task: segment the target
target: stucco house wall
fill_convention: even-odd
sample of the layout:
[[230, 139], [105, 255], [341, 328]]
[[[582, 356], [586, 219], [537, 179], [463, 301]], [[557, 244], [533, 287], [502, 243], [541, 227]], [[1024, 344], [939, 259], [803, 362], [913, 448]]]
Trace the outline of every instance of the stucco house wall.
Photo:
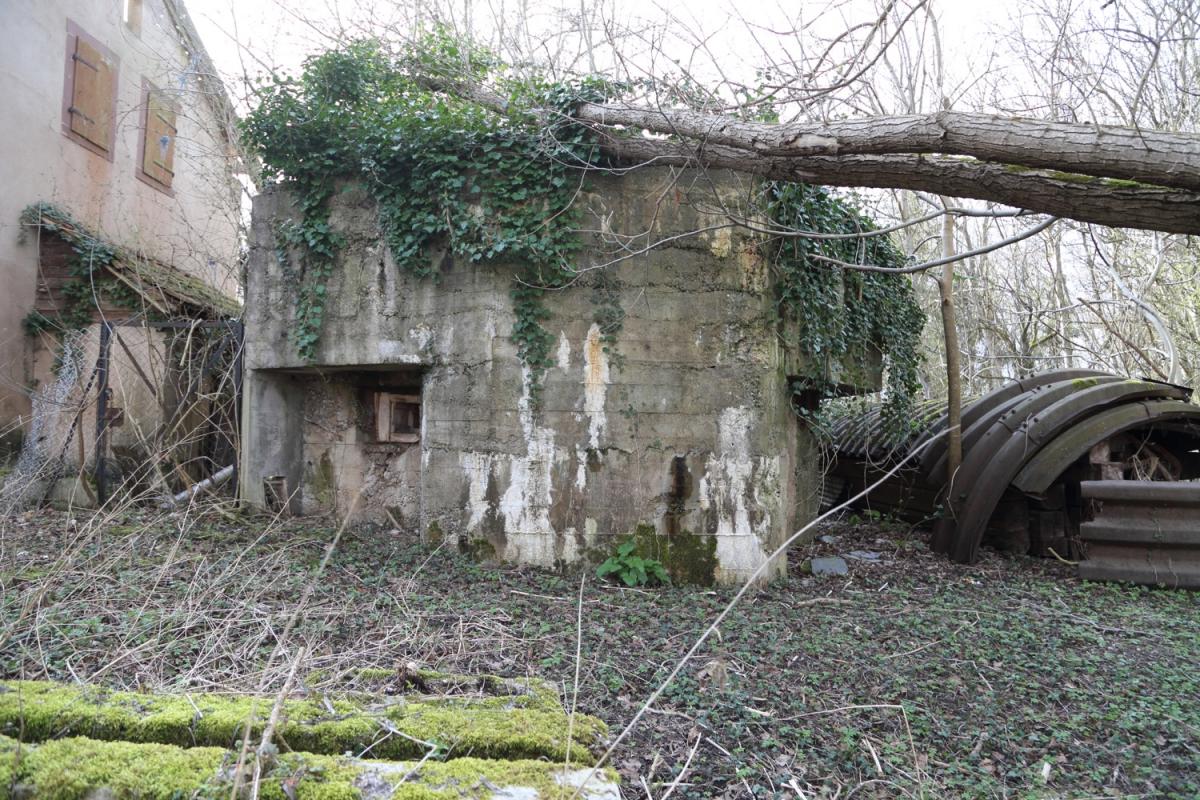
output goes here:
[[[5, 87], [0, 136], [5, 148], [0, 171], [0, 270], [6, 289], [0, 293], [0, 427], [12, 440], [28, 429], [32, 392], [47, 381], [48, 364], [38, 343], [25, 335], [21, 323], [34, 306], [38, 285], [38, 232], [23, 232], [19, 219], [22, 209], [38, 201], [48, 201], [64, 209], [107, 240], [176, 267], [218, 287], [231, 296], [238, 295], [237, 257], [240, 245], [240, 202], [227, 100], [187, 22], [179, 0], [135, 0], [141, 9], [137, 32], [124, 22], [124, 0], [69, 2], [62, 0], [7, 0], [0, 4], [0, 82]], [[111, 159], [90, 150], [63, 133], [64, 82], [70, 65], [69, 30], [81, 30], [110, 50], [117, 60], [116, 126]], [[147, 82], [167, 92], [178, 108], [174, 177], [169, 194], [138, 178], [144, 119], [144, 87]]]
[[[710, 176], [647, 168], [623, 176], [594, 178], [580, 204], [587, 209], [581, 266], [599, 266], [662, 239], [715, 227], [582, 274], [577, 284], [547, 298], [552, 317], [543, 324], [558, 337], [555, 363], [544, 374], [538, 398], [511, 338], [511, 267], [453, 263], [438, 283], [399, 272], [382, 242], [373, 201], [360, 187], [346, 186], [332, 200], [331, 224], [346, 238], [327, 291], [326, 316], [315, 360], [305, 364], [291, 341], [295, 263], [280, 263], [272, 230], [291, 213], [286, 196], [271, 191], [255, 199], [246, 302], [246, 369], [243, 414], [242, 496], [255, 505], [270, 506], [284, 480], [292, 513], [339, 515], [418, 532], [429, 542], [446, 540], [483, 556], [545, 566], [608, 555], [622, 537], [634, 534], [683, 581], [736, 583], [762, 565], [771, 551], [814, 513], [820, 475], [812, 437], [793, 410], [789, 376], [801, 357], [781, 345], [769, 267], [754, 236], [720, 225], [712, 192], [732, 206], [745, 200], [751, 179], [729, 173]], [[378, 441], [371, 398], [381, 389], [421, 396], [420, 441], [399, 444]], [[614, 344], [607, 344], [595, 312], [606, 296], [618, 298], [625, 317]], [[767, 578], [783, 572], [779, 559], [766, 568]]]

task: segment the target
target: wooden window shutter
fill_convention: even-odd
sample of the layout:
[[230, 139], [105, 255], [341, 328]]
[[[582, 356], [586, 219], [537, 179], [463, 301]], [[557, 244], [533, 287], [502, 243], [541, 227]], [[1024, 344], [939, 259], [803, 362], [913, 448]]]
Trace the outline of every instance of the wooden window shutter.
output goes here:
[[113, 132], [113, 93], [115, 86], [115, 71], [105, 56], [82, 36], [76, 36], [73, 58], [73, 91], [69, 110], [71, 131], [107, 153], [111, 152]]
[[132, 33], [140, 36], [142, 24], [143, 8], [143, 0], [124, 0], [123, 16], [126, 25]]
[[146, 176], [168, 188], [172, 185], [174, 173], [173, 168], [177, 131], [177, 112], [160, 90], [150, 90], [147, 95], [144, 147], [142, 158], [142, 170]]

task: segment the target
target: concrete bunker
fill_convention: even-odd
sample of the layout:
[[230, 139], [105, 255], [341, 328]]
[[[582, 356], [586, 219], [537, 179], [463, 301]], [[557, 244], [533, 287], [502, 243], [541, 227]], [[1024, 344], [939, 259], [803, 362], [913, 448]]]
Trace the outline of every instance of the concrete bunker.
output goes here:
[[[294, 213], [284, 192], [268, 192], [255, 199], [246, 300], [246, 362], [241, 495], [252, 504], [303, 514], [327, 513], [417, 532], [429, 542], [447, 539], [483, 557], [547, 566], [607, 556], [623, 538], [633, 535], [681, 581], [734, 583], [750, 575], [787, 536], [814, 514], [821, 480], [813, 438], [793, 408], [794, 379], [805, 359], [781, 336], [771, 271], [755, 233], [730, 227], [715, 207], [743, 207], [755, 179], [731, 173], [698, 174], [653, 168], [588, 181], [577, 283], [553, 296], [544, 326], [558, 338], [551, 362], [536, 381], [518, 357], [509, 295], [514, 273], [502, 264], [448, 264], [441, 253], [440, 280], [423, 280], [397, 268], [384, 241], [374, 201], [360, 185], [346, 183], [331, 201], [330, 224], [345, 239], [328, 283], [322, 333], [311, 361], [303, 361], [290, 342], [296, 268], [277, 240], [276, 227]], [[844, 387], [879, 387], [879, 359], [867, 357], [825, 367]], [[621, 316], [620, 336], [611, 336], [596, 297]], [[783, 573], [781, 558], [766, 569], [768, 578]], [[384, 429], [406, 441], [380, 441]]]

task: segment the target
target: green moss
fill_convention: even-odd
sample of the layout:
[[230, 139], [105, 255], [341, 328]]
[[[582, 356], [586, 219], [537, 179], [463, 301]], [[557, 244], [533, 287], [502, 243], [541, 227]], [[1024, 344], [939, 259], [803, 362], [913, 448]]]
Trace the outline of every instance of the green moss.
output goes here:
[[[278, 733], [291, 749], [323, 754], [358, 753], [372, 745], [371, 754], [386, 758], [420, 758], [428, 749], [419, 742], [438, 743], [451, 757], [534, 758], [564, 759], [568, 748], [568, 716], [557, 702], [551, 707], [545, 692], [513, 696], [464, 696], [444, 698], [394, 697], [378, 703], [371, 696], [351, 693], [341, 697], [287, 700]], [[0, 734], [16, 735], [20, 731], [26, 741], [44, 741], [62, 735], [84, 735], [95, 739], [194, 746], [229, 746], [243, 736], [248, 723], [254, 736], [259, 736], [272, 699], [195, 693], [184, 697], [116, 692], [33, 681], [0, 682]], [[602, 721], [580, 714], [575, 718], [571, 750], [576, 763], [592, 763], [590, 750], [607, 731]], [[385, 735], [391, 727], [400, 735]]]
[[1122, 188], [1135, 189], [1162, 189], [1163, 187], [1131, 180], [1091, 176], [1082, 174], [1057, 171], [1050, 171], [1047, 176], [1057, 181], [1079, 184], [1092, 185], [1104, 188], [1118, 189]]
[[495, 545], [485, 538], [472, 538], [468, 539], [460, 540], [460, 550], [474, 560], [480, 562], [487, 562], [497, 560], [497, 551]]
[[333, 508], [336, 503], [336, 482], [334, 468], [329, 453], [323, 452], [316, 466], [309, 470], [309, 474], [306, 478], [306, 483], [310, 488], [318, 504], [327, 508]]
[[[0, 736], [0, 800], [30, 796], [45, 800], [79, 800], [102, 797], [112, 800], [180, 800], [184, 798], [227, 798], [236, 772], [237, 750], [211, 747], [184, 748], [168, 745], [101, 741], [80, 737], [55, 740], [38, 745], [20, 745], [14, 740]], [[562, 784], [562, 765], [530, 760], [503, 762], [471, 758], [442, 762], [391, 762], [295, 753], [282, 754], [263, 775], [258, 794], [264, 800], [377, 800], [391, 797], [403, 800], [489, 800], [497, 789], [516, 786], [534, 790], [539, 798], [566, 798], [573, 791]], [[615, 774], [607, 769], [599, 773], [599, 781], [616, 782]], [[243, 766], [243, 781], [250, 776]]]
[[644, 557], [657, 559], [665, 566], [673, 582], [708, 586], [714, 583], [717, 564], [715, 537], [698, 535], [684, 529], [673, 535], [659, 535], [653, 525], [639, 522], [632, 534], [638, 545], [637, 554]]
[[358, 670], [353, 674], [353, 678], [356, 682], [373, 683], [389, 681], [397, 676], [397, 670], [394, 668], [363, 668]]
[[[437, 731], [432, 741], [452, 747], [451, 753], [488, 758], [512, 758], [547, 757], [559, 761], [566, 760], [568, 748], [567, 730], [568, 722], [566, 714], [527, 709], [481, 709], [465, 715], [460, 709], [443, 706], [425, 705], [388, 713], [388, 718], [404, 733], [415, 736], [424, 732]], [[577, 716], [574, 726], [575, 742], [571, 748], [572, 759], [578, 763], [591, 764], [594, 760], [584, 743], [596, 743], [605, 732], [604, 724], [594, 718]], [[495, 736], [496, 728], [505, 728], [505, 737]]]
[[444, 540], [444, 534], [436, 519], [428, 525], [426, 532], [426, 544], [436, 547], [441, 545]]
[[24, 753], [24, 746], [16, 740], [6, 736], [0, 735], [0, 800], [9, 800], [20, 766], [21, 759]]
[[[426, 764], [420, 771], [420, 783], [400, 785], [392, 795], [392, 800], [457, 800], [461, 798], [490, 797], [491, 793], [481, 785], [481, 776], [486, 776], [488, 783], [497, 788], [514, 787], [527, 787], [536, 791], [539, 798], [560, 798], [564, 800], [575, 796], [575, 789], [559, 780], [562, 767], [534, 761], [520, 761], [498, 762], [474, 759], [460, 759], [450, 762]], [[616, 783], [617, 777], [610, 769], [597, 772], [599, 780]], [[587, 800], [589, 793], [580, 793], [581, 800]]]
[[197, 748], [185, 749], [164, 745], [103, 742], [82, 738], [69, 738], [25, 748], [13, 776], [13, 783], [22, 786], [36, 798], [48, 800], [81, 800], [94, 796], [96, 789], [107, 788], [111, 798], [143, 798], [147, 800], [215, 796], [221, 770], [228, 751], [217, 748]]
[[1004, 171], [1016, 174], [1039, 173], [1050, 179], [1068, 183], [1083, 185], [1092, 185], [1105, 188], [1120, 189], [1162, 189], [1166, 187], [1127, 179], [1107, 178], [1084, 174], [1045, 169], [1016, 164], [1005, 164]]
[[1082, 174], [1057, 171], [1052, 171], [1047, 174], [1052, 179], [1064, 182], [1079, 184], [1086, 184], [1099, 183], [1100, 181], [1095, 177]]
[[[552, 683], [536, 677], [510, 678], [493, 675], [462, 675], [429, 670], [418, 670], [402, 682], [396, 668], [367, 667], [351, 671], [339, 677], [332, 688], [370, 703], [370, 695], [395, 694], [397, 689], [407, 692], [423, 692], [420, 702], [428, 704], [445, 703], [454, 706], [466, 704], [473, 709], [507, 709], [520, 708], [540, 710], [548, 712], [562, 712], [562, 707], [558, 690]], [[306, 685], [328, 687], [324, 685], [329, 676], [325, 670], [316, 669], [306, 673], [305, 680]]]

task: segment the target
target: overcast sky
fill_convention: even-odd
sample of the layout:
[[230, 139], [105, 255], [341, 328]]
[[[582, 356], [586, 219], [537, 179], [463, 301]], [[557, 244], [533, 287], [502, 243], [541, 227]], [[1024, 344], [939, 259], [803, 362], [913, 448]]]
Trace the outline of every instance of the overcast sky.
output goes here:
[[[383, 0], [185, 0], [202, 38], [234, 94], [240, 96], [237, 78], [245, 72], [252, 76], [269, 67], [295, 70], [306, 55], [325, 49], [333, 42], [331, 35], [344, 28], [369, 29], [391, 23], [400, 25], [415, 3], [401, 5]], [[752, 37], [773, 39], [775, 46], [787, 47], [789, 36], [777, 33], [789, 21], [819, 17], [828, 30], [844, 28], [846, 18], [859, 23], [873, 16], [874, 4], [855, 0], [843, 0], [833, 12], [826, 1], [731, 3], [726, 0], [693, 0], [662, 5], [644, 0], [605, 0], [606, 12], [629, 25], [660, 22], [672, 14], [690, 29], [681, 36], [706, 39], [724, 67], [738, 72], [753, 71], [756, 52]], [[930, 0], [940, 21], [949, 72], [961, 80], [982, 67], [982, 55], [990, 50], [991, 32], [1012, 28], [1022, 5], [1012, 0], [993, 0], [985, 4], [963, 0]], [[588, 0], [455, 0], [460, 17], [467, 12], [484, 27], [489, 16], [497, 13], [511, 25], [516, 16], [529, 17], [529, 28], [544, 33], [561, 25], [564, 14], [574, 15], [592, 6]]]

